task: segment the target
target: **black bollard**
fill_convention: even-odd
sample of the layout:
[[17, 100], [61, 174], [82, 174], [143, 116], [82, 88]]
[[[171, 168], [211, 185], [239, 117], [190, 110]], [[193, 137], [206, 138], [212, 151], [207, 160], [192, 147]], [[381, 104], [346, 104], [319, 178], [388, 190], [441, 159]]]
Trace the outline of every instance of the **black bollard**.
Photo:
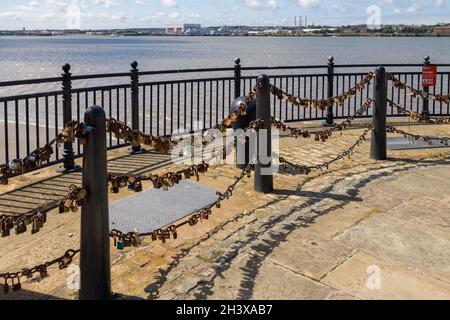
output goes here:
[[259, 76], [257, 81], [260, 86], [260, 88], [256, 98], [256, 118], [264, 121], [262, 126], [257, 134], [257, 147], [256, 145], [257, 152], [255, 168], [254, 189], [259, 192], [269, 193], [273, 191], [272, 157], [271, 130], [271, 124], [270, 97], [271, 96], [269, 78], [266, 74]]
[[[327, 80], [327, 98], [333, 98], [334, 92], [334, 57], [329, 57], [328, 62], [327, 73], [328, 71]], [[324, 126], [332, 126], [334, 125], [334, 121], [333, 106], [327, 108], [326, 113], [326, 120], [324, 124]]]
[[[131, 104], [132, 122], [132, 130], [139, 130], [139, 77], [138, 62], [135, 61], [131, 63], [132, 70], [130, 70], [131, 76], [131, 100], [132, 106]], [[141, 153], [146, 150], [141, 147], [140, 143], [131, 146], [131, 154]]]
[[371, 150], [371, 158], [375, 160], [386, 160], [387, 158], [386, 124], [387, 96], [387, 89], [386, 72], [384, 67], [378, 67], [376, 70], [376, 84], [374, 88], [374, 96], [375, 106], [372, 119], [372, 127]]
[[86, 110], [85, 117], [85, 122], [88, 133], [87, 141], [84, 147], [83, 164], [83, 186], [87, 191], [87, 203], [82, 207], [81, 214], [81, 242], [80, 265], [80, 281], [79, 300], [106, 300], [111, 298], [110, 244], [109, 228], [108, 186], [107, 175], [106, 136], [106, 118], [104, 110], [98, 106], [92, 106]]

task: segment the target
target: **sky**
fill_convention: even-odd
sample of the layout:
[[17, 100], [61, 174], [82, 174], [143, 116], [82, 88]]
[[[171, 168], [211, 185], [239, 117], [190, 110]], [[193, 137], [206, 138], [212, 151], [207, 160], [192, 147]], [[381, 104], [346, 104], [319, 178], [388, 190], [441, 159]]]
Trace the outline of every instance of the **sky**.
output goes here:
[[295, 24], [294, 16], [307, 16], [308, 24], [344, 25], [365, 24], [368, 20], [376, 18], [382, 24], [434, 24], [440, 22], [450, 22], [450, 0], [0, 0], [0, 29], [84, 29], [164, 27], [168, 24], [188, 23], [200, 23], [205, 26], [234, 25], [261, 25], [270, 26], [283, 25], [290, 26]]

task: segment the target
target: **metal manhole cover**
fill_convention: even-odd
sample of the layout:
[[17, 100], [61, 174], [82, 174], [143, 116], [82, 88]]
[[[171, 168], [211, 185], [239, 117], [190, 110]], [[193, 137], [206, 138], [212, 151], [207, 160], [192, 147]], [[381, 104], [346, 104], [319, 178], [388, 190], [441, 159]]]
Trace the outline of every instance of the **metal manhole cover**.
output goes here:
[[125, 232], [131, 232], [136, 228], [139, 233], [150, 232], [159, 229], [187, 216], [194, 211], [215, 202], [218, 198], [215, 190], [200, 184], [187, 181], [183, 181], [166, 191], [155, 189], [151, 189], [137, 194], [128, 198], [111, 203], [109, 210], [110, 229], [116, 229]]

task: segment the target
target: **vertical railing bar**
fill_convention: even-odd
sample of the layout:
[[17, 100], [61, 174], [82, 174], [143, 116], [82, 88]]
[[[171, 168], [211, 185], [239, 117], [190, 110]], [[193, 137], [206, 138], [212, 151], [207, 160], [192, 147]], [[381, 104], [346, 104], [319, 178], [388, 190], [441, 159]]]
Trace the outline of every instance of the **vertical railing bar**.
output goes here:
[[[403, 105], [406, 109], [407, 98], [407, 94], [405, 89], [404, 92], [403, 101], [404, 101]], [[404, 82], [407, 83], [407, 76], [408, 75], [404, 74]]]
[[[285, 114], [285, 118], [283, 119], [288, 120], [288, 102], [286, 99], [285, 103], [285, 107], [284, 110]], [[289, 79], [286, 75], [286, 87], [285, 91], [288, 92], [289, 90]]]
[[[54, 95], [54, 103], [55, 121], [55, 138], [58, 134], [59, 129], [58, 126], [58, 102], [57, 95]], [[58, 144], [56, 144], [55, 149], [56, 160], [59, 160], [59, 151]]]
[[20, 144], [19, 137], [19, 106], [18, 99], [15, 99], [15, 131], [16, 149], [16, 159], [20, 159], [20, 147], [19, 142]]
[[[108, 104], [109, 110], [108, 116], [111, 117], [112, 117], [112, 89], [109, 89], [108, 92], [108, 101], [109, 99]], [[112, 147], [112, 132], [110, 132], [108, 133], [109, 137], [109, 146]], [[79, 114], [79, 111], [78, 112]]]
[[39, 99], [37, 96], [35, 99], [36, 121], [36, 145], [37, 147], [40, 146], [40, 132], [39, 115]]
[[212, 114], [213, 108], [212, 104], [213, 92], [213, 81], [210, 81], [209, 92], [209, 124], [209, 128], [212, 127]]
[[225, 80], [222, 80], [222, 115], [221, 119], [225, 118], [225, 89]]
[[[309, 80], [310, 86], [309, 95], [310, 99], [312, 98], [313, 94], [313, 80], [312, 76], [309, 76]], [[312, 116], [312, 108], [309, 108], [309, 117], [311, 120]]]
[[29, 100], [28, 97], [25, 101], [26, 117], [26, 146], [27, 154], [30, 154], [30, 133], [29, 110]]
[[[216, 81], [216, 125], [218, 122], [219, 106], [219, 83], [217, 79]], [[212, 127], [213, 127], [212, 123], [211, 126]]]
[[190, 81], [190, 130], [193, 130], [194, 110], [194, 85], [193, 81]]
[[[348, 99], [347, 104], [347, 114], [344, 116], [350, 116], [351, 112], [352, 112], [351, 107], [351, 99]], [[351, 87], [351, 76], [348, 76], [348, 88], [346, 89], [350, 89]], [[356, 112], [357, 108], [356, 109], [356, 105], [354, 105], [354, 109], [353, 112]]]
[[200, 81], [196, 81], [197, 85], [197, 118], [196, 116], [197, 125], [198, 127], [200, 120]]
[[[419, 112], [420, 104], [420, 103], [419, 99], [416, 99], [416, 112]], [[420, 76], [418, 76], [417, 79], [417, 88], [421, 87], [420, 86]]]
[[164, 127], [163, 129], [164, 135], [167, 135], [167, 84], [164, 84], [164, 89], [163, 93], [164, 95], [163, 100], [164, 110], [163, 114], [164, 120], [163, 125], [164, 123]]
[[160, 120], [159, 122], [160, 118], [160, 84], [157, 84], [157, 106], [156, 119], [157, 135], [160, 135], [160, 124], [159, 126]]
[[[295, 84], [295, 79], [293, 75], [291, 78], [291, 89], [292, 95], [295, 95], [294, 91], [295, 89], [294, 90]], [[294, 120], [294, 106], [291, 102], [291, 120]]]
[[180, 114], [181, 110], [180, 109], [180, 84], [181, 83], [177, 82], [177, 113], [177, 126], [179, 130], [180, 128]]
[[[363, 104], [363, 98], [364, 92], [361, 92], [360, 95], [360, 106], [364, 105]], [[371, 90], [370, 89], [369, 85], [368, 85], [365, 90], [367, 91]], [[361, 75], [359, 80], [362, 81], [362, 80], [364, 76], [362, 75]]]
[[[307, 85], [306, 81], [307, 77], [303, 77], [303, 92], [301, 96], [301, 97], [305, 97], [306, 99], [305, 95], [306, 96], [307, 89]], [[307, 109], [303, 108], [302, 109], [303, 116], [302, 119], [306, 119], [306, 110]]]
[[[77, 97], [76, 110], [76, 118], [78, 123], [80, 123], [80, 100], [80, 94], [81, 93], [77, 92], [76, 97]], [[77, 139], [77, 154], [80, 155], [81, 153], [81, 147], [79, 139]]]
[[[353, 101], [355, 109], [356, 110], [358, 108], [357, 103], [357, 96], [356, 93], [353, 100], [354, 102]], [[357, 77], [356, 74], [353, 78], [354, 80], [355, 86], [357, 82]]]
[[49, 119], [48, 96], [45, 97], [46, 108], [45, 106], [46, 122], [46, 143], [49, 143]]
[[[276, 116], [276, 107], [278, 102], [275, 94], [273, 94], [273, 111], [272, 113], [275, 118]], [[277, 81], [276, 77], [273, 77], [274, 86], [277, 87]]]
[[[326, 77], [322, 76], [322, 90], [321, 99], [325, 99], [325, 78]], [[324, 118], [325, 116], [325, 110], [322, 110], [321, 113], [321, 117]]]
[[[279, 116], [280, 120], [285, 120], [282, 117], [282, 108], [283, 110], [282, 106], [283, 102], [281, 99], [279, 102]], [[280, 83], [280, 88], [283, 89], [283, 81], [282, 77], [279, 77]]]
[[150, 85], [150, 89], [149, 87], [150, 93], [149, 91], [150, 99], [150, 107], [149, 111], [150, 115], [150, 134], [153, 134], [153, 85]]
[[173, 83], [171, 83], [171, 94], [170, 107], [171, 117], [170, 115], [171, 121], [171, 134], [172, 134], [174, 130], [173, 129], [173, 124], [174, 126], [173, 119]]
[[146, 105], [146, 90], [147, 86], [142, 86], [142, 122], [142, 132], [146, 133], [146, 120], [145, 122], [146, 116], [146, 111], [145, 113]]
[[128, 120], [127, 122], [128, 117], [127, 112], [128, 108], [127, 97], [127, 89], [125, 88], [123, 88], [124, 94], [124, 123], [128, 125]]
[[[120, 121], [120, 92], [118, 87], [116, 90], [116, 112], [117, 120]], [[116, 144], [119, 145], [120, 143], [120, 139], [117, 138]]]
[[9, 148], [8, 123], [8, 105], [7, 101], [4, 101], [4, 125], [5, 141], [5, 158], [7, 164], [9, 161]]
[[183, 86], [184, 105], [183, 104], [184, 110], [184, 129], [188, 130], [187, 129], [187, 97], [186, 93], [187, 85], [186, 81], [184, 81]]
[[[316, 88], [315, 93], [315, 99], [319, 99], [319, 77], [317, 76], [315, 76], [315, 84]], [[317, 118], [318, 116], [318, 112], [316, 108], [315, 113], [315, 117]]]
[[203, 84], [204, 89], [203, 92], [203, 123], [203, 128], [206, 128], [206, 89], [207, 91], [206, 81], [204, 81]]

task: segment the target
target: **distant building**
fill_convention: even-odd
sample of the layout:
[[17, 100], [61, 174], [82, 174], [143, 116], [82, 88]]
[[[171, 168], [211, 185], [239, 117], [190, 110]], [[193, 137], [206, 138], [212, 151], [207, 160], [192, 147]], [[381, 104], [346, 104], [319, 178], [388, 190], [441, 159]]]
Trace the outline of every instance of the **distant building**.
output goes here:
[[440, 26], [442, 27], [437, 27], [434, 29], [434, 33], [439, 34], [441, 34], [450, 35], [450, 26]]
[[167, 25], [166, 30], [166, 34], [177, 35], [181, 35], [187, 33], [199, 33], [201, 30], [201, 24], [198, 24], [187, 23], [183, 24], [173, 24]]
[[166, 30], [166, 34], [175, 35], [179, 35], [183, 34], [184, 30], [184, 26], [180, 24], [174, 24], [170, 25], [167, 25]]
[[201, 24], [200, 24], [187, 23], [183, 24], [183, 30], [184, 28], [183, 32], [189, 29], [194, 30], [200, 30], [201, 28]]

